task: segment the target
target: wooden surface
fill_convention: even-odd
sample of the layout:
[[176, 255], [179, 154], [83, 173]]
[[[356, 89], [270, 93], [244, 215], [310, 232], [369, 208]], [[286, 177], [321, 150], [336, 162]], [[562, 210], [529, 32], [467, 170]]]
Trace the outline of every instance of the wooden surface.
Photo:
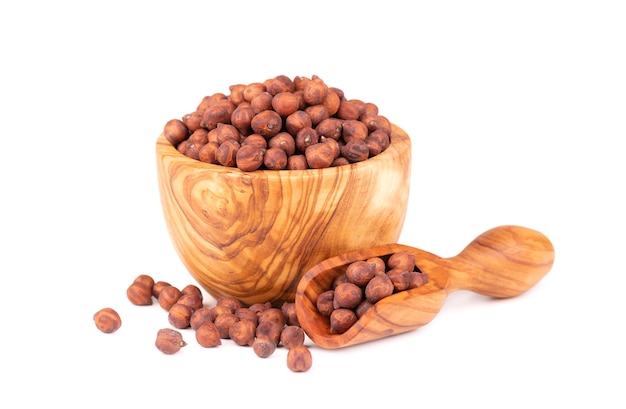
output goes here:
[[[500, 226], [483, 233], [475, 239], [458, 255], [450, 258], [441, 258], [428, 252], [401, 244], [391, 244], [349, 252], [327, 259], [310, 269], [299, 283], [295, 300], [298, 319], [308, 336], [319, 346], [330, 349], [339, 348], [371, 341], [416, 329], [430, 322], [439, 313], [449, 293], [462, 289], [497, 298], [513, 297], [521, 294], [536, 284], [551, 269], [554, 259], [554, 249], [552, 243], [541, 232], [518, 226]], [[389, 255], [399, 251], [408, 251], [416, 256], [416, 266], [424, 273], [429, 274], [429, 282], [423, 286], [384, 298], [362, 316], [356, 324], [343, 334], [330, 334], [329, 320], [317, 311], [316, 302], [318, 295], [331, 288], [333, 279], [343, 273], [350, 262], [377, 256]]]
[[298, 281], [307, 270], [324, 259], [349, 251], [397, 241], [405, 219], [410, 183], [411, 147], [409, 136], [394, 124], [390, 145], [382, 154], [359, 163], [327, 169], [296, 171], [287, 170], [243, 172], [237, 169], [203, 163], [183, 156], [161, 135], [156, 144], [158, 178], [164, 217], [175, 249], [189, 272], [213, 297], [234, 296], [248, 304], [268, 301], [280, 306], [285, 301], [293, 301]]

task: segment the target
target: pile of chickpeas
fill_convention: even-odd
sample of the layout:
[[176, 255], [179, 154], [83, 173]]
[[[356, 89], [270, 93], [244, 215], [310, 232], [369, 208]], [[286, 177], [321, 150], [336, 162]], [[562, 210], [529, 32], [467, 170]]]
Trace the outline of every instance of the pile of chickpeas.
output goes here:
[[390, 145], [391, 124], [387, 118], [379, 113], [375, 104], [357, 99], [348, 99], [341, 89], [329, 86], [315, 74], [311, 77], [278, 75], [262, 82], [230, 85], [228, 94], [218, 92], [203, 98], [195, 109], [182, 117], [169, 120], [164, 126], [163, 135], [181, 153], [189, 157], [203, 162], [237, 168], [243, 171], [266, 170], [287, 170], [319, 169], [359, 162], [378, 155]]
[[364, 313], [380, 300], [395, 293], [416, 288], [428, 283], [428, 275], [420, 271], [415, 265], [416, 257], [405, 250], [391, 254], [388, 258], [374, 257], [364, 260], [355, 261], [349, 264], [344, 273], [336, 277], [332, 284], [332, 288], [323, 292], [317, 297], [316, 306], [320, 313], [329, 319], [331, 334], [340, 334], [345, 332], [353, 326]]
[[[294, 372], [306, 372], [312, 367], [312, 357], [309, 349], [305, 344], [305, 331], [300, 327], [295, 311], [295, 302], [286, 302], [279, 308], [269, 303], [260, 303], [247, 306], [234, 297], [225, 297], [217, 299], [215, 305], [209, 306], [204, 303], [202, 291], [193, 283], [180, 289], [164, 281], [155, 281], [150, 275], [140, 274], [128, 287], [126, 293], [128, 300], [133, 304], [139, 306], [148, 306], [156, 302], [166, 311], [170, 327], [157, 329], [154, 346], [164, 354], [175, 354], [188, 344], [182, 333], [191, 330], [197, 343], [204, 348], [214, 348], [222, 345], [222, 340], [232, 340], [236, 345], [250, 347], [258, 357], [265, 358], [270, 356], [280, 347], [287, 348], [287, 367]], [[121, 329], [122, 321], [120, 315], [114, 308], [106, 307], [96, 312], [93, 317], [96, 327], [104, 333], [113, 333]]]

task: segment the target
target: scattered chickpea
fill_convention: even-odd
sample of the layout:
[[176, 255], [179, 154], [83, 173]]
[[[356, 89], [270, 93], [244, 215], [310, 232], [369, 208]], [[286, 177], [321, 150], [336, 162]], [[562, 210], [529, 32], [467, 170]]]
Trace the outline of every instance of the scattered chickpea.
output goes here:
[[257, 356], [263, 358], [267, 358], [272, 355], [275, 351], [277, 346], [273, 340], [266, 337], [257, 337], [254, 341], [252, 346], [254, 351]]
[[230, 339], [234, 341], [237, 345], [242, 346], [251, 346], [253, 343], [255, 338], [256, 328], [255, 324], [249, 320], [240, 320], [239, 320], [231, 324], [228, 331]]
[[289, 325], [282, 330], [280, 340], [280, 344], [284, 346], [289, 349], [299, 345], [303, 345], [305, 340], [305, 335], [304, 331], [300, 326], [294, 325]]
[[209, 322], [213, 323], [215, 319], [216, 315], [213, 309], [205, 307], [202, 307], [194, 311], [190, 319], [190, 325], [192, 329], [197, 330], [204, 322]]
[[272, 307], [262, 312], [259, 316], [259, 323], [267, 321], [273, 322], [280, 325], [281, 327], [285, 325], [287, 320], [281, 308]]
[[230, 339], [229, 330], [231, 326], [236, 322], [241, 321], [234, 313], [230, 312], [225, 312], [217, 315], [214, 321], [215, 324], [218, 329], [221, 339]]
[[304, 372], [309, 370], [312, 366], [312, 356], [310, 350], [306, 346], [302, 345], [298, 345], [290, 349], [287, 355], [287, 365], [290, 370], [294, 372]]
[[153, 302], [152, 297], [154, 282], [154, 280], [148, 275], [143, 274], [136, 277], [135, 279], [127, 289], [127, 297], [132, 304], [137, 305], [151, 305]]
[[296, 309], [295, 302], [284, 302], [282, 306], [281, 305], [281, 310], [286, 318], [286, 325], [290, 325], [299, 326], [299, 323], [298, 318], [296, 313]]
[[171, 285], [167, 282], [163, 281], [159, 281], [155, 282], [152, 288], [152, 294], [154, 298], [158, 300], [160, 292], [163, 288], [168, 287]]
[[176, 328], [180, 329], [184, 329], [190, 327], [190, 321], [193, 311], [188, 305], [179, 303], [177, 302], [169, 309], [168, 314], [168, 320], [171, 325]]
[[114, 309], [106, 307], [100, 310], [95, 313], [93, 317], [96, 327], [101, 331], [105, 333], [112, 333], [118, 330], [121, 326], [121, 319], [118, 313]]
[[259, 338], [266, 338], [271, 339], [274, 343], [278, 345], [280, 341], [281, 334], [284, 326], [280, 324], [273, 321], [264, 321], [259, 323], [256, 328], [255, 335]]
[[152, 288], [146, 286], [140, 283], [132, 283], [127, 289], [127, 297], [130, 302], [135, 305], [142, 306], [150, 305], [153, 303], [152, 298]]
[[243, 307], [243, 305], [241, 301], [234, 297], [222, 297], [217, 300], [216, 305], [217, 306], [223, 306], [229, 308], [233, 313], [238, 309]]
[[188, 306], [192, 312], [202, 307], [203, 305], [203, 297], [198, 295], [195, 293], [182, 293], [181, 291], [181, 295], [176, 302], [176, 304], [182, 304]]
[[177, 302], [181, 295], [181, 291], [176, 287], [171, 285], [161, 289], [158, 300], [159, 303], [162, 308], [167, 311]]
[[[288, 349], [287, 362], [289, 369], [295, 372], [307, 371], [312, 365], [311, 353], [304, 345], [306, 334], [299, 324], [294, 302], [284, 302], [278, 309], [269, 302], [252, 304], [247, 306], [235, 297], [223, 297], [218, 299], [213, 307], [204, 306], [200, 288], [194, 285], [188, 285], [181, 290], [165, 281], [154, 281], [149, 275], [139, 275], [127, 289], [128, 298], [136, 305], [147, 305], [145, 299], [154, 297], [168, 314], [168, 321], [174, 328], [163, 328], [158, 330], [155, 342], [155, 347], [165, 354], [174, 354], [187, 344], [179, 330], [191, 328], [199, 345], [205, 348], [212, 348], [222, 345], [222, 339], [230, 339], [238, 346], [251, 346], [257, 356], [263, 358], [271, 356], [280, 345]], [[94, 314], [94, 321], [98, 329], [105, 333], [113, 333], [121, 327], [121, 321], [119, 314], [111, 308], [104, 308]], [[328, 293], [331, 306], [333, 301], [333, 294]]]
[[220, 346], [222, 343], [218, 328], [214, 323], [210, 321], [206, 321], [199, 326], [195, 330], [195, 334], [196, 340], [201, 347], [210, 348]]
[[162, 352], [166, 354], [173, 354], [179, 351], [182, 347], [186, 346], [186, 342], [184, 341], [181, 333], [175, 330], [168, 328], [163, 328], [158, 331], [155, 343], [156, 347]]

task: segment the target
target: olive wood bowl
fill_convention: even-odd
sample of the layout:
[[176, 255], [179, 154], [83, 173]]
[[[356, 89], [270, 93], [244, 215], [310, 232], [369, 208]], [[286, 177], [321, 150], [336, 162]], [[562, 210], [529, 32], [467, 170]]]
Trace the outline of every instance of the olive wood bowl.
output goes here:
[[232, 296], [249, 305], [269, 302], [275, 305], [294, 300], [296, 288], [302, 275], [320, 261], [347, 251], [396, 242], [399, 238], [406, 214], [409, 192], [411, 164], [411, 146], [409, 136], [396, 125], [392, 125], [391, 141], [387, 149], [378, 155], [358, 163], [323, 169], [291, 170], [259, 170], [246, 173], [235, 168], [209, 164], [184, 156], [161, 135], [157, 138], [156, 149], [158, 180], [162, 209], [169, 234], [178, 255], [194, 279], [214, 298]]

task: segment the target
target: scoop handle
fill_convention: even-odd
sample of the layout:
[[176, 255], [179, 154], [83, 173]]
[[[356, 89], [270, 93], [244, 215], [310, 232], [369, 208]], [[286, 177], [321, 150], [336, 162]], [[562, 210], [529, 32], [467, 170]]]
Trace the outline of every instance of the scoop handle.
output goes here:
[[449, 273], [448, 291], [463, 290], [469, 290], [480, 294], [497, 298], [505, 298], [519, 295], [531, 288], [548, 273], [554, 262], [554, 247], [548, 238], [540, 232], [524, 227], [508, 225], [493, 228], [485, 232], [476, 238], [456, 256], [440, 260]]

